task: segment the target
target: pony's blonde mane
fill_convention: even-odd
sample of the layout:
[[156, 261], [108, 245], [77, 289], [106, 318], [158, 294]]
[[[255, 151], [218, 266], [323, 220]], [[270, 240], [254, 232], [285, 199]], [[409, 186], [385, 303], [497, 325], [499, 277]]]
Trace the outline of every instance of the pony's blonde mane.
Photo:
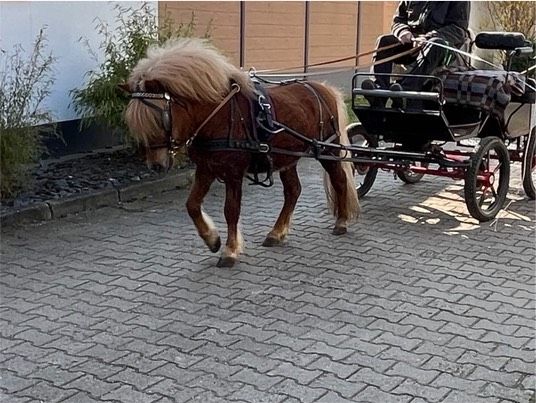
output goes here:
[[[148, 49], [146, 58], [140, 60], [129, 77], [128, 84], [130, 92], [147, 91], [146, 82], [157, 82], [160, 88], [180, 100], [188, 102], [212, 103], [217, 104], [230, 92], [231, 81], [238, 83], [242, 92], [249, 96], [253, 93], [253, 88], [247, 73], [242, 71], [229, 62], [227, 58], [212, 45], [208, 41], [197, 38], [182, 38], [169, 41], [162, 46], [154, 46]], [[132, 136], [138, 141], [147, 145], [150, 139], [155, 137], [161, 132], [160, 119], [158, 112], [148, 107], [138, 100], [131, 100], [125, 112], [125, 119], [130, 129]], [[159, 103], [163, 106], [163, 101], [154, 101], [155, 105]]]
[[245, 92], [251, 91], [251, 84], [247, 73], [242, 71], [229, 62], [227, 58], [206, 40], [195, 38], [182, 38], [173, 40], [159, 47], [154, 46], [148, 49], [146, 58], [140, 60], [132, 72], [129, 79], [130, 90], [134, 91], [138, 89], [142, 91], [146, 90], [143, 84], [147, 81], [157, 81], [163, 88], [174, 96], [200, 102], [207, 102], [218, 103], [230, 92], [230, 80], [237, 82]]

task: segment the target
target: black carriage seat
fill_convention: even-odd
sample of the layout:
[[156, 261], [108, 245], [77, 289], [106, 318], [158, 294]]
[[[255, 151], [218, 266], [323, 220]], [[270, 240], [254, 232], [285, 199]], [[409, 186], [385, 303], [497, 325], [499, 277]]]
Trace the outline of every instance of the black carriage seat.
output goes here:
[[524, 34], [517, 32], [480, 32], [475, 39], [475, 45], [481, 49], [490, 49], [511, 51], [528, 46], [532, 46], [530, 42], [526, 40]]

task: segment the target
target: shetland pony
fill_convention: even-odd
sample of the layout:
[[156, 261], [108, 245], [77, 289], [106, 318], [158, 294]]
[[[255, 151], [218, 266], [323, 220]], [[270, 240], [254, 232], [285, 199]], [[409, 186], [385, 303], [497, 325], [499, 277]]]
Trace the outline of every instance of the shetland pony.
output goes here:
[[278, 171], [283, 186], [284, 204], [276, 222], [262, 245], [269, 247], [281, 244], [289, 232], [291, 219], [301, 188], [296, 166], [299, 158], [314, 151], [317, 157], [331, 153], [331, 159], [318, 159], [327, 173], [325, 184], [328, 201], [336, 218], [333, 234], [346, 234], [348, 223], [359, 215], [359, 207], [351, 163], [339, 161], [342, 147], [333, 152], [314, 147], [314, 140], [328, 140], [336, 144], [349, 144], [345, 130], [347, 115], [341, 94], [333, 88], [318, 82], [293, 82], [266, 87], [276, 122], [282, 131], [268, 134], [263, 143], [256, 134], [258, 127], [253, 110], [258, 100], [249, 74], [235, 67], [212, 45], [200, 39], [180, 39], [162, 46], [149, 49], [146, 57], [139, 62], [122, 88], [131, 93], [131, 99], [125, 112], [125, 118], [133, 138], [145, 147], [147, 164], [170, 168], [173, 152], [186, 144], [189, 157], [196, 165], [195, 176], [186, 205], [187, 210], [200, 236], [212, 252], [217, 252], [221, 246], [220, 236], [212, 220], [202, 209], [202, 202], [215, 178], [225, 183], [225, 198], [224, 213], [227, 224], [227, 241], [217, 265], [221, 267], [230, 267], [235, 264], [242, 249], [242, 239], [238, 226], [241, 204], [243, 178], [251, 172], [258, 174]]

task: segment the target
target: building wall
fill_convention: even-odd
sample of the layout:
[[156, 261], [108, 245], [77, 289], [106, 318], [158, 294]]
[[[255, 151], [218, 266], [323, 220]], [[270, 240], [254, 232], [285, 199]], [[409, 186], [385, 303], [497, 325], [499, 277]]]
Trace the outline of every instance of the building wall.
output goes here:
[[[166, 13], [178, 23], [188, 23], [194, 14], [197, 35], [203, 36], [210, 24], [210, 36], [216, 46], [229, 56], [232, 62], [245, 68], [254, 67], [259, 70], [301, 66], [298, 70], [303, 71], [304, 64], [316, 63], [355, 55], [357, 48], [360, 52], [373, 49], [377, 36], [389, 31], [393, 15], [398, 2], [388, 1], [384, 2], [376, 1], [355, 2], [347, 1], [266, 1], [222, 2], [171, 1], [159, 3], [159, 14], [162, 19]], [[334, 67], [355, 65], [353, 60], [332, 65]], [[358, 9], [362, 12], [361, 26], [358, 31]], [[370, 61], [370, 55], [361, 59], [360, 63]]]
[[[97, 18], [108, 22], [112, 30], [115, 26], [114, 19], [116, 13], [114, 7], [117, 2], [52, 2], [0, 2], [0, 48], [8, 52], [12, 52], [15, 45], [20, 44], [27, 52], [32, 50], [37, 35], [42, 27], [46, 27], [47, 47], [45, 52], [50, 53], [57, 59], [52, 68], [56, 79], [52, 87], [50, 96], [45, 100], [43, 107], [49, 110], [57, 121], [64, 121], [78, 118], [70, 105], [72, 101], [69, 93], [72, 89], [84, 87], [85, 83], [85, 73], [97, 67], [100, 61], [95, 61], [79, 38], [85, 38], [96, 53], [97, 58], [102, 58], [102, 52], [98, 49], [101, 38], [95, 28]], [[137, 7], [143, 2], [131, 2], [128, 6]]]
[[[310, 3], [309, 53], [308, 58], [308, 64], [319, 63], [329, 60], [334, 60], [347, 57], [355, 54], [357, 49], [358, 2], [328, 2], [320, 1]], [[330, 65], [331, 67], [350, 66], [355, 65], [355, 60], [350, 60]]]
[[167, 16], [177, 23], [182, 23], [187, 24], [194, 19], [196, 36], [203, 36], [208, 32], [216, 47], [222, 50], [230, 59], [234, 64], [239, 65], [240, 61], [240, 1], [165, 1], [159, 3], [159, 17], [161, 21]]
[[244, 66], [251, 66], [264, 69], [281, 68], [288, 66], [303, 65], [304, 59], [305, 6], [305, 2], [245, 2], [245, 50]]

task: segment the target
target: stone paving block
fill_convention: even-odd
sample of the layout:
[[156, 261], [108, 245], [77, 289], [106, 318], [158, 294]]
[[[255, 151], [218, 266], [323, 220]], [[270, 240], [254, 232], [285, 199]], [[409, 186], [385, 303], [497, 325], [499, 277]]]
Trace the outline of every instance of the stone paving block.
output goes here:
[[46, 381], [50, 386], [54, 386], [60, 388], [65, 384], [84, 375], [84, 373], [78, 371], [74, 372], [64, 370], [56, 366], [47, 366], [34, 371], [30, 376], [33, 378], [41, 379]]
[[1, 384], [1, 388], [9, 394], [12, 394], [18, 392], [38, 383], [39, 381], [35, 379], [29, 379], [18, 376], [11, 372], [3, 369], [0, 373], [2, 383]]
[[69, 397], [77, 393], [77, 391], [72, 389], [65, 389], [56, 387], [45, 381], [41, 381], [33, 385], [23, 391], [18, 393], [23, 396], [27, 396], [38, 400], [38, 401], [55, 403], [60, 402]]
[[337, 393], [330, 391], [315, 402], [320, 403], [348, 403], [353, 402], [356, 400], [352, 400], [346, 399], [337, 394]]
[[394, 389], [404, 381], [404, 377], [394, 375], [390, 375], [382, 374], [376, 372], [369, 368], [363, 368], [349, 378], [347, 380], [351, 382], [359, 382], [364, 383], [375, 386], [385, 392], [388, 392]]
[[404, 363], [397, 363], [386, 372], [387, 375], [396, 375], [405, 377], [410, 378], [418, 382], [425, 384], [430, 384], [440, 373], [439, 371], [424, 369], [417, 368], [414, 366]]
[[251, 368], [258, 372], [262, 373], [266, 373], [281, 365], [281, 361], [265, 357], [255, 355], [248, 352], [243, 353], [238, 355], [230, 361], [230, 364], [235, 365], [239, 365]]
[[446, 387], [432, 386], [426, 386], [409, 379], [406, 379], [393, 390], [392, 391], [393, 394], [403, 394], [411, 396], [421, 397], [427, 401], [434, 402], [439, 402], [446, 396], [450, 389]]
[[346, 379], [361, 368], [357, 365], [350, 365], [331, 360], [324, 356], [322, 356], [317, 360], [308, 365], [308, 368], [315, 369], [330, 373], [336, 376], [341, 379]]
[[313, 380], [309, 386], [320, 389], [330, 390], [347, 399], [349, 399], [358, 394], [367, 387], [366, 383], [358, 381], [354, 381], [344, 380], [337, 377], [331, 374], [324, 374]]
[[275, 403], [286, 402], [288, 399], [288, 395], [282, 394], [272, 393], [260, 391], [249, 385], [244, 385], [238, 390], [233, 393], [227, 397], [231, 401], [235, 401], [239, 400], [252, 403]]
[[[230, 379], [232, 381], [244, 383], [248, 384], [259, 390], [263, 391], [267, 391], [274, 385], [282, 381], [284, 378], [277, 376], [267, 376], [260, 373], [250, 368], [243, 368], [242, 370], [234, 374]], [[270, 392], [280, 393], [281, 391], [270, 390]]]
[[105, 394], [113, 390], [117, 389], [122, 386], [119, 383], [103, 381], [97, 378], [92, 375], [85, 375], [79, 378], [64, 385], [64, 388], [74, 389], [88, 393], [92, 397], [98, 399]]
[[529, 402], [534, 399], [534, 390], [525, 390], [517, 388], [511, 388], [503, 386], [499, 384], [493, 383], [489, 383], [479, 392], [479, 396], [487, 398], [502, 399], [509, 401], [522, 402]]
[[128, 385], [124, 385], [119, 388], [107, 393], [101, 397], [103, 399], [117, 401], [127, 403], [131, 402], [142, 403], [149, 403], [154, 402], [161, 397], [156, 395], [151, 395], [136, 391], [135, 389]]
[[495, 398], [485, 397], [487, 398], [480, 397], [456, 390], [452, 390], [443, 400], [444, 403], [463, 403], [467, 402], [476, 403], [496, 403], [500, 401], [499, 399]]
[[366, 388], [355, 396], [354, 395], [353, 401], [358, 402], [374, 402], [397, 403], [403, 403], [410, 402], [413, 397], [408, 395], [400, 395], [387, 393], [378, 388], [374, 386], [367, 386]]
[[323, 389], [304, 386], [297, 383], [294, 380], [286, 379], [281, 382], [269, 388], [269, 393], [279, 393], [288, 395], [297, 399], [302, 402], [313, 402], [317, 400], [327, 393], [327, 390]]

